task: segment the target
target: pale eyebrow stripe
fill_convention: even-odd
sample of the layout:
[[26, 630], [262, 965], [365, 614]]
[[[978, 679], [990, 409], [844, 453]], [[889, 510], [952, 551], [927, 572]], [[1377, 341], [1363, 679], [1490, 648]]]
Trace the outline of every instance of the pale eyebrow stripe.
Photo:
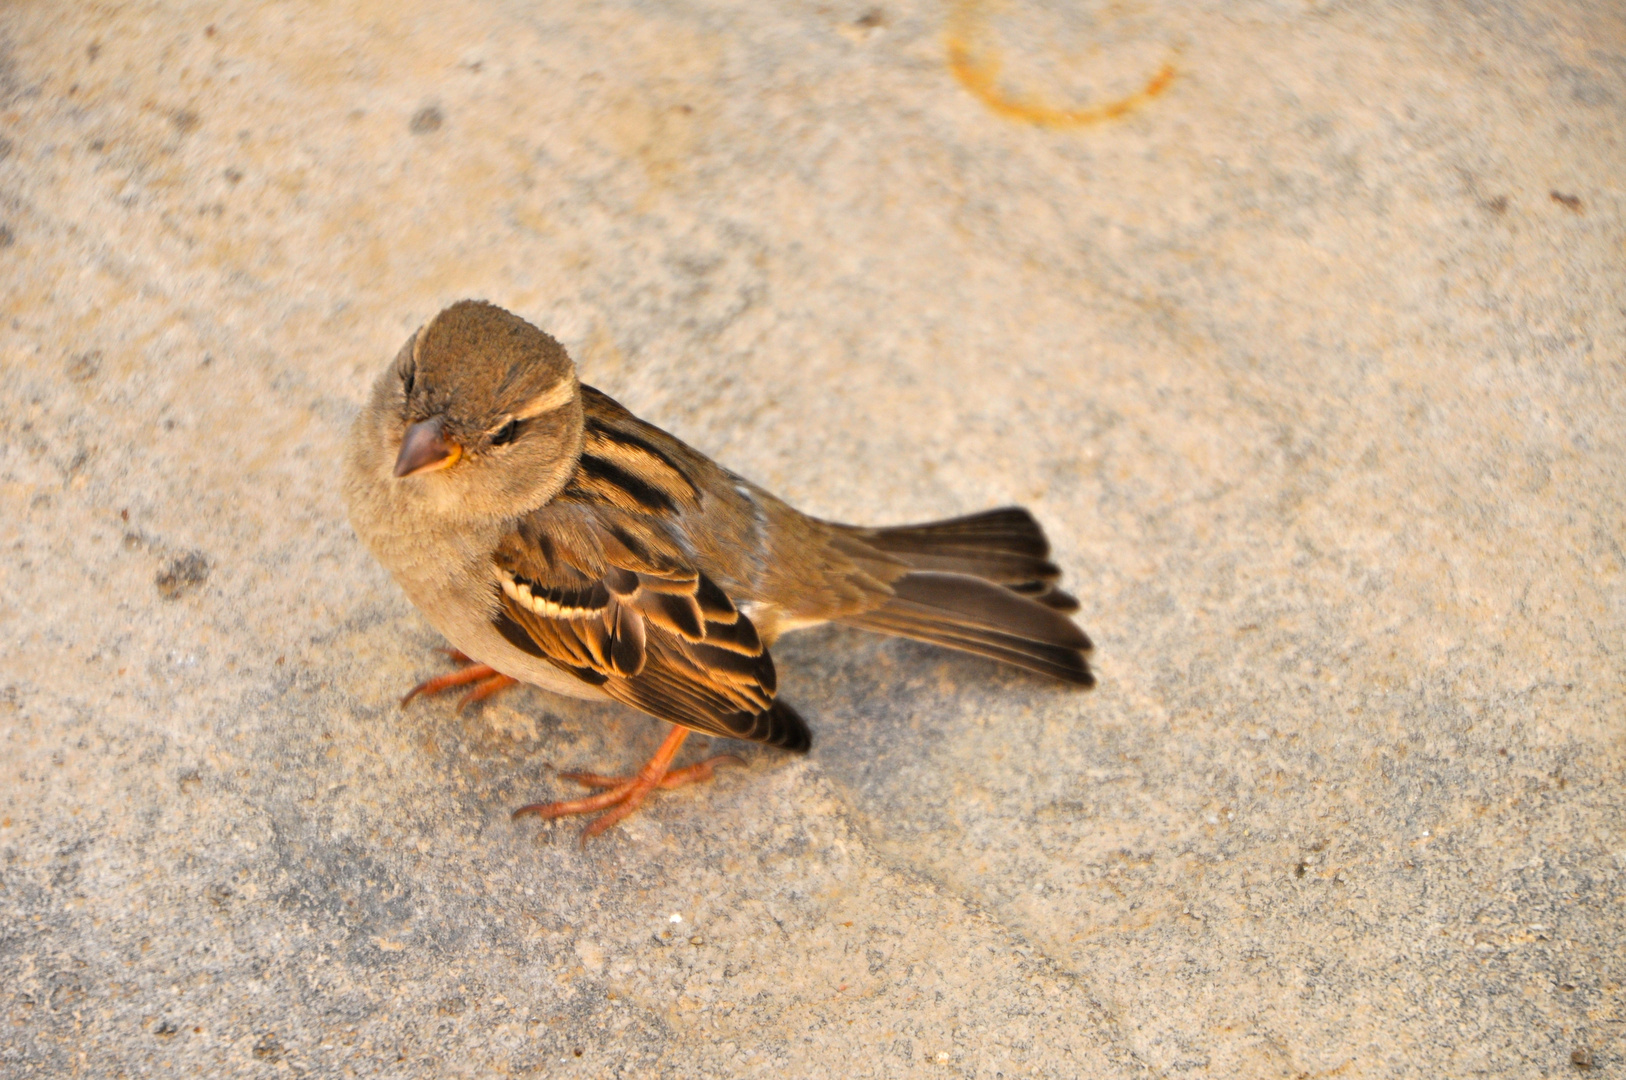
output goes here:
[[526, 420], [562, 407], [575, 399], [578, 393], [578, 382], [571, 376], [563, 379], [552, 387], [536, 396], [521, 409], [513, 414], [514, 420]]

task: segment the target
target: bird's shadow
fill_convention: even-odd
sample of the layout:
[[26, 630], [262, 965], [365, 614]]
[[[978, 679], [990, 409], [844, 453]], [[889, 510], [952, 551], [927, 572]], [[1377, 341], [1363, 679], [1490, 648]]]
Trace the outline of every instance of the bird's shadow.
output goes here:
[[784, 639], [774, 649], [782, 695], [799, 709], [815, 733], [812, 757], [847, 800], [856, 820], [878, 840], [907, 844], [913, 837], [937, 842], [964, 829], [961, 793], [975, 778], [975, 757], [987, 751], [990, 727], [1002, 753], [1016, 758], [1035, 745], [1028, 730], [1053, 708], [1073, 709], [1077, 690], [993, 661], [905, 639], [887, 638], [846, 627], [824, 626]]

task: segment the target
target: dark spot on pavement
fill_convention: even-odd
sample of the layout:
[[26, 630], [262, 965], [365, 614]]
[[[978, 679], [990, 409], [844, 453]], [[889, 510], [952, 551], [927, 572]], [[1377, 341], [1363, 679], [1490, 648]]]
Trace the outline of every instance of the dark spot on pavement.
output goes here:
[[72, 382], [87, 382], [99, 373], [103, 356], [101, 350], [91, 350], [70, 356], [67, 366], [66, 374]]
[[444, 116], [441, 110], [436, 106], [430, 105], [422, 108], [410, 119], [409, 129], [412, 134], [419, 135], [431, 133], [441, 128], [444, 122]]
[[201, 551], [191, 551], [174, 558], [160, 570], [154, 581], [163, 599], [175, 599], [206, 581], [211, 569], [209, 561]]

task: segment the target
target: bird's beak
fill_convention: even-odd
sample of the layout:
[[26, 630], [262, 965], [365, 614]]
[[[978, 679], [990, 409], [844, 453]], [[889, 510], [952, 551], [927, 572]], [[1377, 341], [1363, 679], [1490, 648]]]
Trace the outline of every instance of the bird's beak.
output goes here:
[[411, 425], [405, 432], [394, 468], [394, 477], [401, 478], [444, 469], [456, 463], [462, 452], [461, 446], [443, 439], [443, 421], [438, 417]]

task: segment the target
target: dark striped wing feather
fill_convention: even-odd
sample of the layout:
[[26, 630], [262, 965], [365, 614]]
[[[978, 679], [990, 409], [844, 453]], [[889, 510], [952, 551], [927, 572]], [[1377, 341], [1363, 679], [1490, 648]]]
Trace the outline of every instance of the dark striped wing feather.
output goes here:
[[[807, 727], [793, 709], [775, 699], [777, 684], [773, 661], [751, 622], [710, 578], [691, 565], [668, 535], [649, 516], [617, 509], [617, 499], [681, 498], [681, 472], [665, 479], [648, 463], [634, 471], [634, 461], [606, 456], [600, 476], [610, 475], [618, 490], [590, 501], [558, 500], [526, 517], [498, 548], [493, 562], [501, 601], [494, 619], [509, 641], [604, 691], [607, 695], [666, 721], [706, 733], [805, 751], [812, 742]], [[638, 487], [612, 475], [616, 467], [637, 480]]]

